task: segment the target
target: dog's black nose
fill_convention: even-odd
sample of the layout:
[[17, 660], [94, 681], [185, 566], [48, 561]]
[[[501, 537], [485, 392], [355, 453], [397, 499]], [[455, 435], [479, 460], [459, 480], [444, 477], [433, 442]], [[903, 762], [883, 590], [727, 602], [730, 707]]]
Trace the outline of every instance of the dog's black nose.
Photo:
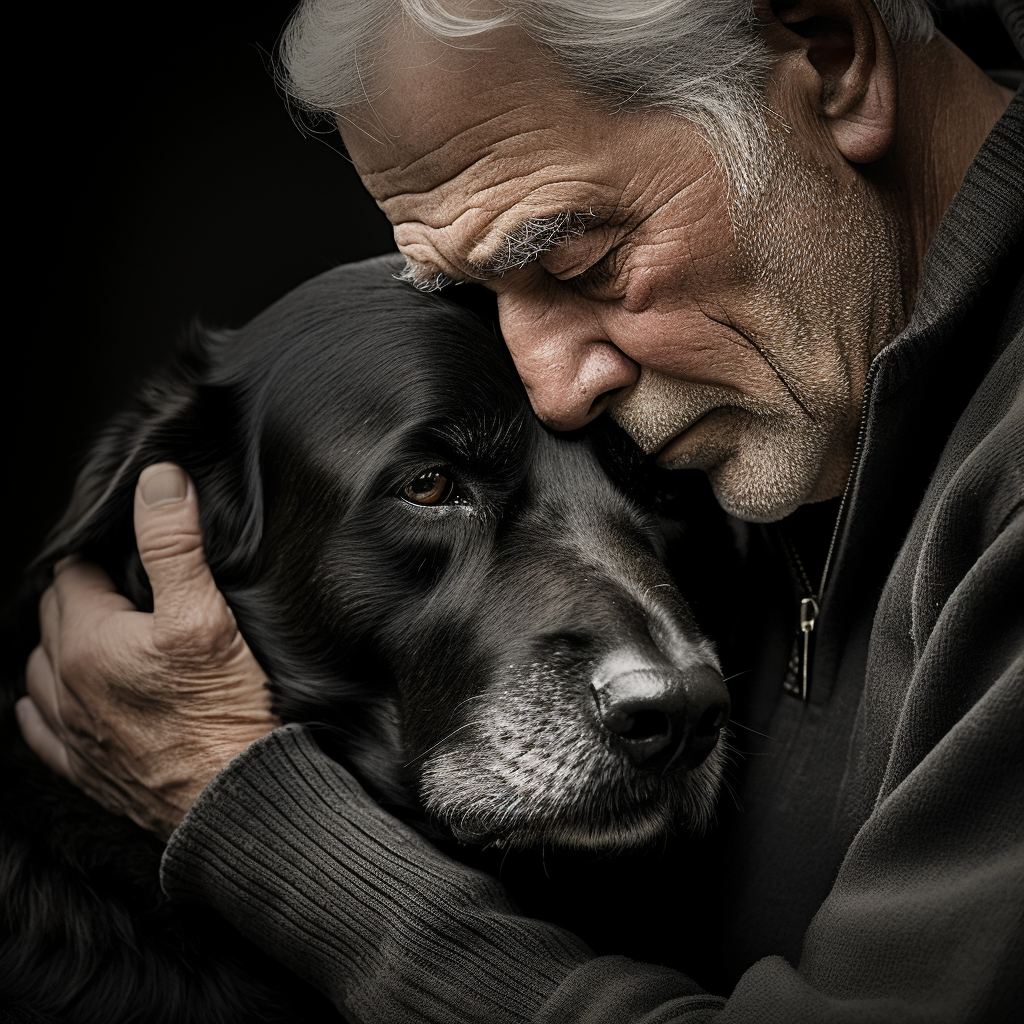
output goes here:
[[616, 744], [640, 767], [651, 770], [663, 770], [668, 768], [691, 769], [697, 767], [714, 748], [728, 719], [730, 699], [721, 675], [709, 665], [701, 663], [682, 669], [667, 665], [647, 664], [630, 658], [624, 665], [607, 664], [596, 674], [593, 686], [601, 723]]

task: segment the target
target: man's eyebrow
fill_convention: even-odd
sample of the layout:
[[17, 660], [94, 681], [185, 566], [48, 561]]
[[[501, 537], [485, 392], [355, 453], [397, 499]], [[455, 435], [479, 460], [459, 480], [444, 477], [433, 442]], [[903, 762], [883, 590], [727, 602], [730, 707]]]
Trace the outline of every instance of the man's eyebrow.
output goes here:
[[438, 292], [452, 284], [464, 283], [442, 271], [431, 269], [405, 255], [405, 264], [402, 270], [393, 275], [395, 279], [410, 284], [418, 290], [426, 293]]
[[[512, 270], [520, 269], [573, 238], [583, 235], [595, 215], [592, 210], [567, 209], [550, 215], [525, 218], [509, 231], [500, 234], [490, 255], [466, 261], [476, 280], [490, 280]], [[395, 277], [425, 292], [437, 292], [453, 284], [464, 283], [459, 279], [407, 257], [405, 266]]]
[[483, 277], [488, 278], [499, 276], [509, 271], [523, 268], [544, 254], [574, 238], [583, 235], [594, 215], [592, 210], [585, 211], [570, 209], [546, 216], [525, 218], [509, 231], [501, 234], [491, 254], [482, 258], [476, 258], [470, 261], [470, 266]]

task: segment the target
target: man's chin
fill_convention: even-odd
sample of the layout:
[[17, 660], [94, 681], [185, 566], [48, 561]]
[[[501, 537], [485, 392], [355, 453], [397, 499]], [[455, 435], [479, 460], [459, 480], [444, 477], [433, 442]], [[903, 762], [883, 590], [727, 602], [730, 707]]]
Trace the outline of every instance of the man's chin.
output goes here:
[[773, 522], [783, 518], [811, 499], [822, 456], [808, 438], [766, 431], [751, 413], [737, 408], [719, 408], [709, 413], [663, 448], [655, 458], [659, 465], [669, 470], [700, 469], [707, 474], [718, 502], [727, 513], [744, 521], [760, 523]]
[[736, 495], [728, 488], [717, 484], [713, 475], [709, 474], [713, 491], [718, 502], [725, 512], [737, 519], [751, 523], [770, 523], [779, 521], [794, 512], [804, 502], [800, 501], [781, 502], [769, 495], [751, 495], [747, 493]]
[[[778, 521], [789, 515], [802, 505], [812, 500], [816, 481], [814, 475], [794, 472], [793, 460], [778, 456], [753, 458], [742, 453], [706, 469], [716, 499], [725, 511], [736, 518], [751, 523], [769, 523]], [[800, 469], [807, 471], [807, 464], [798, 464]]]

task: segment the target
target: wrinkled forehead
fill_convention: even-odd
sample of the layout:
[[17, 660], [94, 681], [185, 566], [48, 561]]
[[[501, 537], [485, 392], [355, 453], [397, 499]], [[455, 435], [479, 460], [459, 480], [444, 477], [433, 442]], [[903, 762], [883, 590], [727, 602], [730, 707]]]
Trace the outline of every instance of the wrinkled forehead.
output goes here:
[[473, 37], [458, 45], [434, 39], [414, 29], [396, 30], [389, 35], [367, 85], [368, 102], [342, 110], [337, 120], [363, 174], [392, 173], [397, 183], [415, 186], [429, 168], [455, 169], [462, 152], [507, 136], [527, 118], [552, 120], [556, 111], [564, 114], [574, 106], [571, 86], [549, 57], [518, 28], [506, 28]]
[[[342, 112], [338, 119], [344, 140], [363, 181], [395, 227], [398, 244], [406, 254], [428, 262], [440, 254], [443, 270], [460, 272], [459, 257], [487, 258], [485, 235], [499, 236], [527, 217], [546, 217], [577, 203], [580, 182], [591, 181], [607, 147], [601, 132], [612, 130], [611, 119], [601, 112], [593, 99], [576, 90], [545, 53], [518, 29], [501, 29], [459, 48], [418, 36], [396, 43], [378, 73], [374, 101]], [[480, 251], [468, 240], [482, 239]], [[457, 244], [448, 236], [457, 232]]]

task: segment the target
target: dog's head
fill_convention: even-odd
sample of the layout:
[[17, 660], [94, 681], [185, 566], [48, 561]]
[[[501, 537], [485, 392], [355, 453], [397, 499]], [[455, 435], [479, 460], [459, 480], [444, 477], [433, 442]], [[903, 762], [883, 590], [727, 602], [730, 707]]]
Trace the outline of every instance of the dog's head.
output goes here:
[[531, 415], [521, 385], [495, 332], [461, 303], [421, 294], [392, 279], [395, 263], [386, 259], [337, 269], [297, 289], [244, 328], [229, 334], [196, 333], [189, 348], [101, 437], [45, 559], [76, 550], [101, 561], [132, 600], [145, 607], [151, 601], [131, 536], [132, 491], [144, 465], [168, 459], [182, 464], [198, 484], [208, 559], [254, 652], [274, 682], [278, 710], [284, 719], [323, 723], [342, 732], [347, 760], [378, 795], [395, 802], [412, 793], [435, 823], [468, 841], [603, 846], [643, 842], [676, 822], [704, 820], [716, 794], [728, 700], [712, 647], [702, 637], [661, 561], [652, 517], [613, 483], [600, 462], [595, 434], [554, 436]]

